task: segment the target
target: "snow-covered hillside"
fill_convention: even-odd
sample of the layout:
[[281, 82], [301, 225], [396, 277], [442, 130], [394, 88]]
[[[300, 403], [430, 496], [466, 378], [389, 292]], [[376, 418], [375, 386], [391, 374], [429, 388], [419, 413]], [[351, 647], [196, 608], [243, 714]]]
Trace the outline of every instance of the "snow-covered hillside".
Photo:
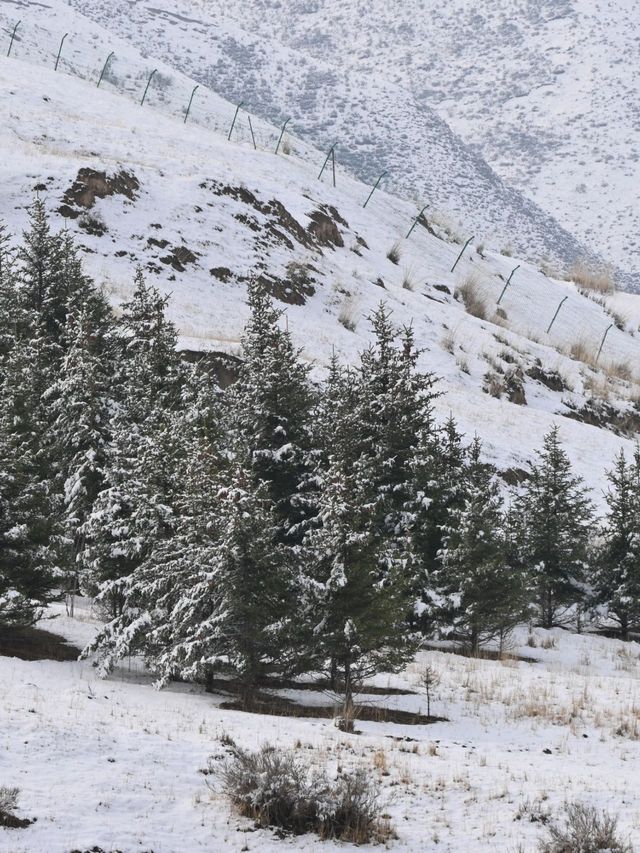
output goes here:
[[302, 0], [298, 2], [190, 0], [129, 3], [125, 0], [72, 0], [75, 7], [235, 101], [247, 100], [259, 114], [281, 121], [288, 116], [320, 146], [339, 140], [341, 159], [370, 181], [385, 167], [395, 188], [458, 215], [475, 234], [482, 233], [497, 247], [508, 244], [564, 264], [589, 251], [614, 263], [625, 286], [638, 288], [638, 218], [634, 195], [640, 174], [637, 139], [638, 111], [634, 85], [638, 61], [638, 0], [596, 5], [590, 0], [503, 0], [480, 7], [470, 0], [444, 4], [430, 0], [390, 3], [381, 1], [345, 3], [340, 0]]
[[[254, 830], [251, 822], [234, 815], [221, 791], [220, 770], [228, 754], [229, 737], [251, 750], [266, 742], [295, 752], [317, 767], [363, 767], [382, 787], [382, 809], [392, 818], [398, 837], [388, 849], [429, 853], [535, 853], [547, 820], [561, 817], [565, 801], [575, 798], [619, 815], [621, 835], [638, 841], [640, 777], [632, 771], [640, 757], [638, 730], [640, 645], [537, 628], [531, 635], [518, 630], [511, 653], [529, 660], [475, 660], [435, 651], [423, 652], [403, 676], [380, 676], [377, 685], [416, 691], [384, 700], [388, 706], [425, 712], [425, 698], [419, 687], [419, 672], [428, 662], [443, 678], [433, 701], [433, 712], [449, 719], [423, 727], [359, 721], [360, 736], [345, 737], [330, 720], [252, 715], [219, 707], [226, 697], [207, 694], [194, 685], [176, 684], [158, 693], [135, 660], [119, 668], [107, 682], [99, 681], [89, 662], [24, 661], [0, 656], [0, 754], [10, 758], [10, 767], [2, 763], [2, 782], [21, 787], [21, 815], [38, 820], [24, 830], [0, 830], [1, 853], [66, 853], [93, 849], [174, 853], [302, 850], [332, 853], [356, 848], [307, 836], [283, 839], [268, 830]], [[41, 625], [81, 646], [93, 636], [96, 621], [84, 607], [73, 621], [58, 606]], [[286, 691], [291, 699], [304, 704], [327, 703], [324, 693]], [[380, 845], [356, 849], [381, 850]]]
[[[236, 353], [245, 312], [246, 278], [262, 274], [285, 307], [289, 326], [308, 360], [322, 370], [334, 348], [350, 361], [369, 339], [368, 314], [383, 298], [392, 309], [397, 324], [413, 324], [424, 367], [442, 377], [441, 415], [452, 411], [468, 436], [477, 432], [486, 443], [487, 455], [503, 469], [522, 467], [551, 425], [559, 421], [573, 461], [600, 497], [605, 467], [637, 431], [638, 298], [622, 294], [587, 298], [574, 284], [549, 278], [532, 265], [471, 243], [452, 274], [451, 270], [468, 232], [458, 236], [430, 213], [406, 237], [420, 209], [413, 203], [378, 190], [364, 209], [369, 188], [339, 171], [335, 189], [328, 174], [316, 180], [323, 154], [303, 145], [275, 156], [277, 129], [254, 122], [258, 147], [255, 151], [249, 138], [228, 140], [223, 132], [233, 116], [233, 105], [206, 91], [197, 93], [210, 125], [182, 121], [192, 82], [118, 44], [118, 73], [125, 84], [125, 95], [112, 84], [97, 89], [95, 84], [105, 53], [104, 32], [82, 42], [82, 70], [95, 69], [92, 83], [42, 66], [38, 60], [0, 59], [0, 96], [5, 121], [0, 129], [2, 218], [18, 233], [26, 221], [26, 209], [36, 190], [43, 196], [56, 224], [73, 229], [84, 248], [87, 268], [118, 303], [130, 292], [135, 266], [140, 265], [160, 288], [171, 293], [171, 311], [185, 348]], [[161, 93], [152, 88], [143, 109], [136, 102], [150, 67], [168, 78]], [[484, 319], [468, 314], [456, 293], [466, 282], [480, 299]], [[66, 70], [76, 70], [75, 41], [66, 45]], [[398, 263], [386, 257], [397, 241]], [[511, 284], [496, 306], [508, 278], [517, 265]], [[78, 24], [78, 17], [55, 24]], [[597, 367], [592, 366], [605, 339]]]

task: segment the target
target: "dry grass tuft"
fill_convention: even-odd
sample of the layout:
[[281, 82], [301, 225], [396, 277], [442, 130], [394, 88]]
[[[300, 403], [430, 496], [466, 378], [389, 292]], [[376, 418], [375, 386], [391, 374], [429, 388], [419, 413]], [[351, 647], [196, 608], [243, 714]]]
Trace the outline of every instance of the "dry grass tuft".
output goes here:
[[598, 268], [591, 265], [582, 260], [575, 262], [570, 269], [567, 276], [568, 279], [575, 282], [579, 287], [589, 291], [595, 291], [599, 293], [610, 293], [615, 291], [615, 286], [611, 269], [607, 266]]
[[479, 281], [475, 275], [471, 274], [465, 278], [455, 291], [455, 296], [461, 298], [467, 312], [468, 313], [480, 319], [487, 319], [487, 305], [480, 291]]

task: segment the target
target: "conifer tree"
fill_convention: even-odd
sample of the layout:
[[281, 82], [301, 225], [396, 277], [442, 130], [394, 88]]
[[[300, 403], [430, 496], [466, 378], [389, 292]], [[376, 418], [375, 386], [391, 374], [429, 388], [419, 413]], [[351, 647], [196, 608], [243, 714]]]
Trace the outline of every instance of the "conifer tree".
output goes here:
[[409, 660], [415, 648], [415, 639], [407, 627], [407, 601], [409, 588], [406, 560], [388, 537], [382, 536], [373, 522], [366, 465], [345, 466], [340, 459], [332, 458], [319, 500], [318, 524], [308, 532], [305, 541], [305, 556], [313, 570], [305, 572], [305, 607], [300, 613], [300, 621], [309, 627], [306, 639], [314, 668], [327, 670], [334, 687], [338, 687], [338, 673], [342, 683], [345, 725], [351, 729], [354, 709], [354, 695], [363, 679], [380, 671], [396, 671]]
[[452, 632], [466, 642], [473, 653], [477, 652], [481, 645], [498, 636], [502, 638], [519, 622], [525, 611], [525, 597], [526, 587], [523, 575], [516, 567], [509, 564], [502, 503], [498, 485], [490, 467], [481, 461], [481, 444], [477, 436], [471, 445], [464, 474], [464, 496], [459, 506], [453, 508], [444, 529], [445, 539], [439, 563], [437, 592], [442, 601], [440, 618]]
[[228, 398], [230, 450], [250, 473], [253, 486], [266, 483], [280, 529], [279, 538], [292, 544], [300, 541], [302, 534], [301, 526], [312, 512], [306, 492], [312, 467], [310, 413], [313, 402], [313, 394], [309, 379], [309, 369], [302, 361], [292, 342], [289, 332], [280, 328], [281, 312], [275, 309], [265, 288], [258, 281], [249, 284], [248, 301], [251, 314], [242, 338], [242, 364], [238, 381], [229, 389]]
[[[101, 584], [128, 575], [146, 559], [155, 543], [171, 535], [174, 522], [173, 502], [179, 488], [176, 477], [180, 441], [176, 434], [173, 414], [181, 408], [185, 372], [176, 349], [176, 331], [165, 315], [166, 300], [138, 274], [133, 298], [123, 306], [116, 352], [120, 367], [114, 380], [119, 392], [111, 422], [103, 489], [98, 494], [89, 517], [79, 530], [86, 543], [86, 589], [94, 594]], [[112, 586], [111, 613], [115, 616], [121, 612], [124, 602]]]
[[436, 588], [446, 528], [453, 513], [461, 509], [465, 493], [465, 466], [467, 453], [453, 416], [449, 417], [442, 428], [425, 431], [421, 436], [413, 463], [414, 493], [410, 531], [412, 553], [416, 562], [417, 585], [416, 594], [416, 624], [424, 635], [431, 635], [435, 629], [436, 616], [439, 606]]
[[108, 445], [110, 438], [110, 421], [113, 408], [111, 377], [114, 366], [104, 339], [108, 332], [106, 328], [94, 328], [95, 318], [90, 310], [83, 310], [67, 331], [70, 342], [69, 348], [62, 360], [58, 377], [52, 389], [52, 423], [47, 442], [60, 470], [59, 485], [64, 501], [62, 520], [67, 549], [65, 563], [68, 567], [68, 593], [79, 592], [79, 577], [83, 569], [84, 536], [81, 531], [93, 508], [97, 495], [103, 487]]
[[517, 508], [522, 520], [521, 557], [534, 585], [537, 610], [542, 627], [550, 628], [566, 620], [572, 608], [581, 605], [585, 598], [589, 535], [589, 526], [594, 512], [581, 478], [573, 475], [570, 462], [560, 443], [557, 425], [545, 436], [543, 448], [538, 455], [538, 460], [530, 464], [530, 476], [517, 503]]
[[640, 629], [640, 449], [636, 448], [632, 464], [628, 462], [622, 449], [617, 457], [614, 469], [608, 472], [610, 487], [606, 495], [608, 513], [602, 529], [602, 545], [596, 550], [594, 578], [595, 601], [607, 608], [608, 613], [619, 625], [622, 638], [627, 639], [630, 631]]

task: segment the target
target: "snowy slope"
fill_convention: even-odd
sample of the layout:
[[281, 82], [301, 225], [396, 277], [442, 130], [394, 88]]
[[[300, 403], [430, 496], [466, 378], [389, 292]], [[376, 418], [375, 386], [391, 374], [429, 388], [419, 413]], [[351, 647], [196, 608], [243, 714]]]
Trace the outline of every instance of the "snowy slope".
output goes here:
[[[552, 424], [559, 421], [573, 461], [601, 498], [605, 469], [620, 446], [629, 446], [637, 420], [637, 382], [605, 375], [628, 365], [632, 375], [638, 363], [638, 297], [620, 294], [601, 305], [579, 293], [575, 285], [550, 279], [528, 263], [471, 245], [453, 273], [449, 272], [461, 248], [434, 220], [431, 234], [421, 223], [406, 237], [418, 211], [415, 203], [378, 191], [364, 209], [368, 188], [338, 170], [338, 186], [316, 180], [321, 153], [300, 145], [289, 155], [273, 155], [277, 129], [256, 123], [257, 151], [246, 136], [229, 141], [215, 127], [224, 127], [234, 107], [211, 93], [199, 92], [199, 109], [206, 109], [208, 127], [182, 120], [192, 83], [117, 43], [118, 56], [131, 74], [124, 95], [112, 83], [101, 88], [31, 60], [0, 58], [0, 106], [5, 119], [0, 130], [0, 214], [16, 234], [26, 223], [26, 210], [35, 189], [43, 195], [56, 223], [74, 231], [84, 249], [87, 267], [117, 304], [129, 294], [136, 265], [140, 265], [161, 289], [172, 294], [171, 311], [185, 348], [237, 353], [245, 312], [246, 277], [261, 274], [283, 304], [291, 332], [320, 376], [333, 348], [347, 360], [353, 360], [369, 339], [368, 314], [384, 298], [399, 324], [413, 324], [423, 367], [441, 376], [440, 415], [452, 411], [469, 437], [476, 431], [486, 443], [487, 455], [502, 468], [522, 468]], [[626, 417], [626, 438], [569, 417], [585, 407], [595, 390]], [[470, 316], [454, 297], [455, 289], [471, 275], [486, 306], [487, 321]], [[515, 405], [506, 390], [497, 399], [482, 388], [519, 373], [528, 405]], [[82, 68], [99, 69], [105, 53], [104, 34], [97, 30], [82, 43]], [[106, 174], [115, 193], [102, 198], [86, 193], [82, 169]], [[136, 101], [149, 66], [167, 78], [162, 90], [152, 89], [143, 109]], [[581, 343], [591, 362], [609, 328], [597, 370], [568, 356], [572, 346]], [[514, 266], [520, 266], [501, 302], [505, 317], [495, 315], [497, 301]], [[65, 71], [77, 70], [76, 44], [69, 40]], [[396, 240], [400, 243], [400, 262], [394, 265], [386, 255]], [[56, 27], [79, 23], [72, 9], [65, 10], [72, 20], [56, 19]], [[562, 299], [562, 306], [549, 335], [546, 330]], [[612, 308], [624, 316], [612, 327]]]
[[340, 0], [235, 0], [190, 0], [129, 3], [125, 0], [72, 0], [75, 7], [127, 38], [144, 42], [150, 50], [231, 99], [249, 101], [258, 113], [278, 120], [294, 115], [296, 126], [321, 146], [339, 139], [341, 158], [369, 181], [386, 167], [396, 188], [461, 217], [474, 234], [482, 233], [496, 246], [510, 244], [532, 255], [566, 263], [590, 250], [616, 265], [620, 282], [635, 290], [639, 287], [638, 216], [635, 194], [640, 176], [638, 132], [640, 127], [635, 84], [639, 63], [637, 0], [597, 4], [589, 0], [503, 0], [481, 6], [471, 0], [442, 3], [431, 0], [344, 2]]
[[[335, 774], [338, 767], [363, 767], [382, 788], [381, 808], [391, 817], [398, 836], [387, 848], [418, 853], [534, 853], [545, 829], [539, 815], [560, 817], [565, 802], [576, 799], [620, 815], [620, 831], [637, 845], [640, 834], [640, 775], [632, 771], [640, 759], [637, 710], [640, 705], [640, 645], [610, 639], [537, 629], [529, 640], [525, 630], [516, 631], [512, 651], [535, 662], [473, 660], [436, 651], [421, 653], [405, 674], [379, 677], [376, 684], [418, 690], [419, 670], [428, 662], [442, 677], [432, 708], [450, 721], [420, 727], [359, 721], [360, 736], [344, 736], [330, 720], [251, 715], [218, 707], [225, 697], [203, 693], [197, 686], [176, 684], [158, 693], [137, 661], [128, 661], [106, 681], [98, 680], [90, 662], [23, 661], [0, 656], [0, 745], [2, 783], [21, 787], [21, 816], [38, 819], [27, 830], [0, 830], [0, 853], [68, 853], [73, 850], [172, 853], [273, 853], [284, 850], [335, 852], [357, 848], [308, 836], [283, 838], [233, 814], [221, 791], [220, 768], [228, 753], [220, 739], [224, 734], [250, 750], [268, 742], [286, 750], [297, 746], [297, 755]], [[61, 633], [80, 646], [91, 638], [97, 623], [86, 609], [71, 621], [57, 605], [41, 627]], [[424, 695], [391, 696], [385, 704], [425, 712]], [[296, 701], [327, 703], [327, 696], [298, 690]], [[367, 846], [356, 849], [378, 851], [385, 847]], [[212, 772], [205, 777], [210, 755]]]

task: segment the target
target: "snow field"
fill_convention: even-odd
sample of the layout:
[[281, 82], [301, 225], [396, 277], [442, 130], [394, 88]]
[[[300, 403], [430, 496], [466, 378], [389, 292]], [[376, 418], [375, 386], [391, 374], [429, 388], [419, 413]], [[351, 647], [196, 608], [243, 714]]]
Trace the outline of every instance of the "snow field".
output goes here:
[[[532, 657], [535, 662], [466, 659], [443, 651], [424, 651], [402, 676], [379, 676], [374, 683], [416, 689], [422, 667], [429, 662], [441, 676], [431, 711], [450, 720], [425, 727], [359, 722], [360, 735], [348, 736], [337, 730], [331, 721], [248, 715], [217, 707], [224, 697], [204, 694], [194, 685], [176, 685], [159, 692], [134, 660], [103, 682], [97, 679], [90, 662], [60, 663], [0, 658], [0, 715], [2, 783], [21, 787], [21, 813], [39, 819], [25, 831], [0, 831], [0, 850], [10, 853], [62, 853], [97, 845], [110, 849], [181, 853], [200, 850], [218, 851], [333, 850], [346, 848], [307, 836], [280, 840], [267, 830], [251, 831], [251, 822], [234, 816], [221, 792], [215, 768], [228, 756], [218, 738], [225, 734], [247, 749], [271, 742], [331, 771], [363, 764], [381, 784], [383, 812], [389, 815], [399, 835], [389, 849], [434, 852], [534, 851], [543, 827], [529, 818], [532, 809], [559, 816], [566, 800], [577, 799], [620, 815], [620, 829], [637, 842], [640, 838], [640, 781], [633, 768], [640, 757], [640, 645], [535, 628], [530, 637], [524, 627], [516, 632], [510, 653]], [[69, 620], [58, 605], [43, 626], [83, 644], [92, 636], [96, 623], [90, 613], [80, 610], [80, 619]], [[374, 697], [391, 706], [426, 711], [424, 695]], [[327, 701], [326, 696], [305, 690], [289, 693], [300, 702]], [[213, 774], [203, 775], [211, 755]]]

